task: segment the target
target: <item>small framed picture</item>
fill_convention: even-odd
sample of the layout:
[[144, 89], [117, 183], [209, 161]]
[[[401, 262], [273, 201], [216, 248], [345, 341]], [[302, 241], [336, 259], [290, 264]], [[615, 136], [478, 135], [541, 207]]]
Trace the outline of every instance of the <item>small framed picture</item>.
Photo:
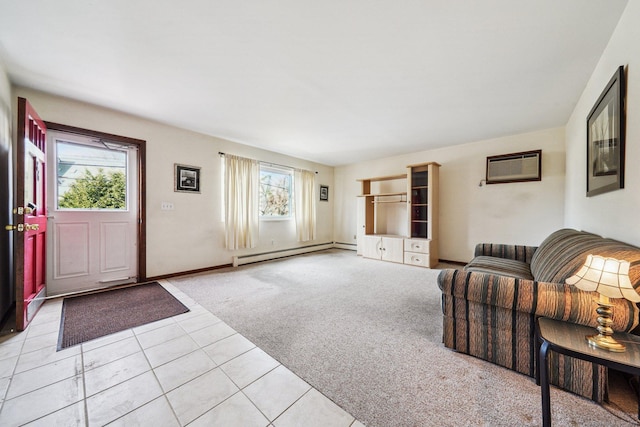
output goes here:
[[324, 185], [320, 185], [320, 201], [328, 201], [329, 197], [329, 187]]
[[192, 166], [178, 164], [174, 164], [175, 171], [174, 174], [174, 191], [181, 192], [200, 193], [200, 168]]

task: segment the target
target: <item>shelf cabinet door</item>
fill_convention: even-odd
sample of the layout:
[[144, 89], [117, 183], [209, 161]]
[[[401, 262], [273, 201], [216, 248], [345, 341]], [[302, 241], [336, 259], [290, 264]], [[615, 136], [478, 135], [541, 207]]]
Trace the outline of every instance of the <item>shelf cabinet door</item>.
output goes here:
[[409, 208], [409, 225], [410, 237], [423, 238], [430, 238], [429, 227], [430, 214], [429, 209], [429, 199], [430, 169], [429, 165], [409, 167], [407, 172], [408, 180], [408, 192], [410, 193]]
[[382, 239], [380, 236], [376, 236], [364, 235], [362, 241], [363, 239], [362, 252], [362, 256], [367, 258], [378, 259], [378, 260], [382, 259]]
[[436, 240], [438, 236], [438, 187], [439, 183], [438, 170], [439, 165], [435, 163], [424, 164], [409, 166], [407, 170], [407, 190], [410, 197], [408, 200], [409, 207], [408, 211], [409, 233], [410, 237]]
[[404, 263], [404, 239], [400, 237], [401, 238], [389, 237], [382, 237], [382, 250], [381, 259], [386, 261], [400, 263]]

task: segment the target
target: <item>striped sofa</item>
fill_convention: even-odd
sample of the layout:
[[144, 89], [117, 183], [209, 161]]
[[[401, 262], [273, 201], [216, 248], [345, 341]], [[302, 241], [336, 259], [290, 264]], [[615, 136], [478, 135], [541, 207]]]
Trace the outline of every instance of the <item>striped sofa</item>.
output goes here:
[[[564, 283], [565, 279], [577, 272], [589, 253], [626, 260], [631, 262], [630, 278], [636, 290], [640, 292], [640, 248], [585, 232], [564, 228], [551, 234], [537, 247], [496, 244], [480, 244], [476, 246], [474, 259], [463, 270], [443, 269], [437, 278], [442, 293], [443, 325], [443, 340], [446, 347], [480, 358], [530, 376], [535, 377], [537, 344], [535, 334], [535, 318], [542, 316], [596, 327], [594, 293], [582, 291]], [[566, 356], [550, 353], [550, 379], [552, 384], [598, 402], [607, 399], [608, 381], [606, 368]], [[638, 325], [638, 306], [623, 299], [611, 299], [614, 304], [613, 327], [615, 331], [630, 331]]]

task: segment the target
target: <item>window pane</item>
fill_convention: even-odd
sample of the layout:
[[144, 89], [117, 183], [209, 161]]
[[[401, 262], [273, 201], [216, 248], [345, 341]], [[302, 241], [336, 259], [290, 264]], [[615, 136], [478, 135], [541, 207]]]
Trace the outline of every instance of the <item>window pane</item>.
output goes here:
[[290, 217], [291, 186], [292, 177], [290, 172], [267, 167], [261, 167], [260, 172], [260, 215], [263, 217]]
[[127, 210], [126, 193], [127, 153], [119, 150], [83, 145], [61, 141], [56, 141], [57, 166], [57, 201], [58, 208], [67, 209], [92, 209]]

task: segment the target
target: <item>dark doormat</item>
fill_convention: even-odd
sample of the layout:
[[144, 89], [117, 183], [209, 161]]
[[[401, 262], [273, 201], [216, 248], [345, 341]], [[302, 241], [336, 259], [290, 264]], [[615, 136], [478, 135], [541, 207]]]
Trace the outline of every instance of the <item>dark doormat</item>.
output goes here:
[[157, 281], [148, 284], [138, 285], [85, 295], [63, 299], [61, 323], [58, 341], [58, 351], [65, 348], [117, 332], [187, 312], [190, 310], [167, 291]]

